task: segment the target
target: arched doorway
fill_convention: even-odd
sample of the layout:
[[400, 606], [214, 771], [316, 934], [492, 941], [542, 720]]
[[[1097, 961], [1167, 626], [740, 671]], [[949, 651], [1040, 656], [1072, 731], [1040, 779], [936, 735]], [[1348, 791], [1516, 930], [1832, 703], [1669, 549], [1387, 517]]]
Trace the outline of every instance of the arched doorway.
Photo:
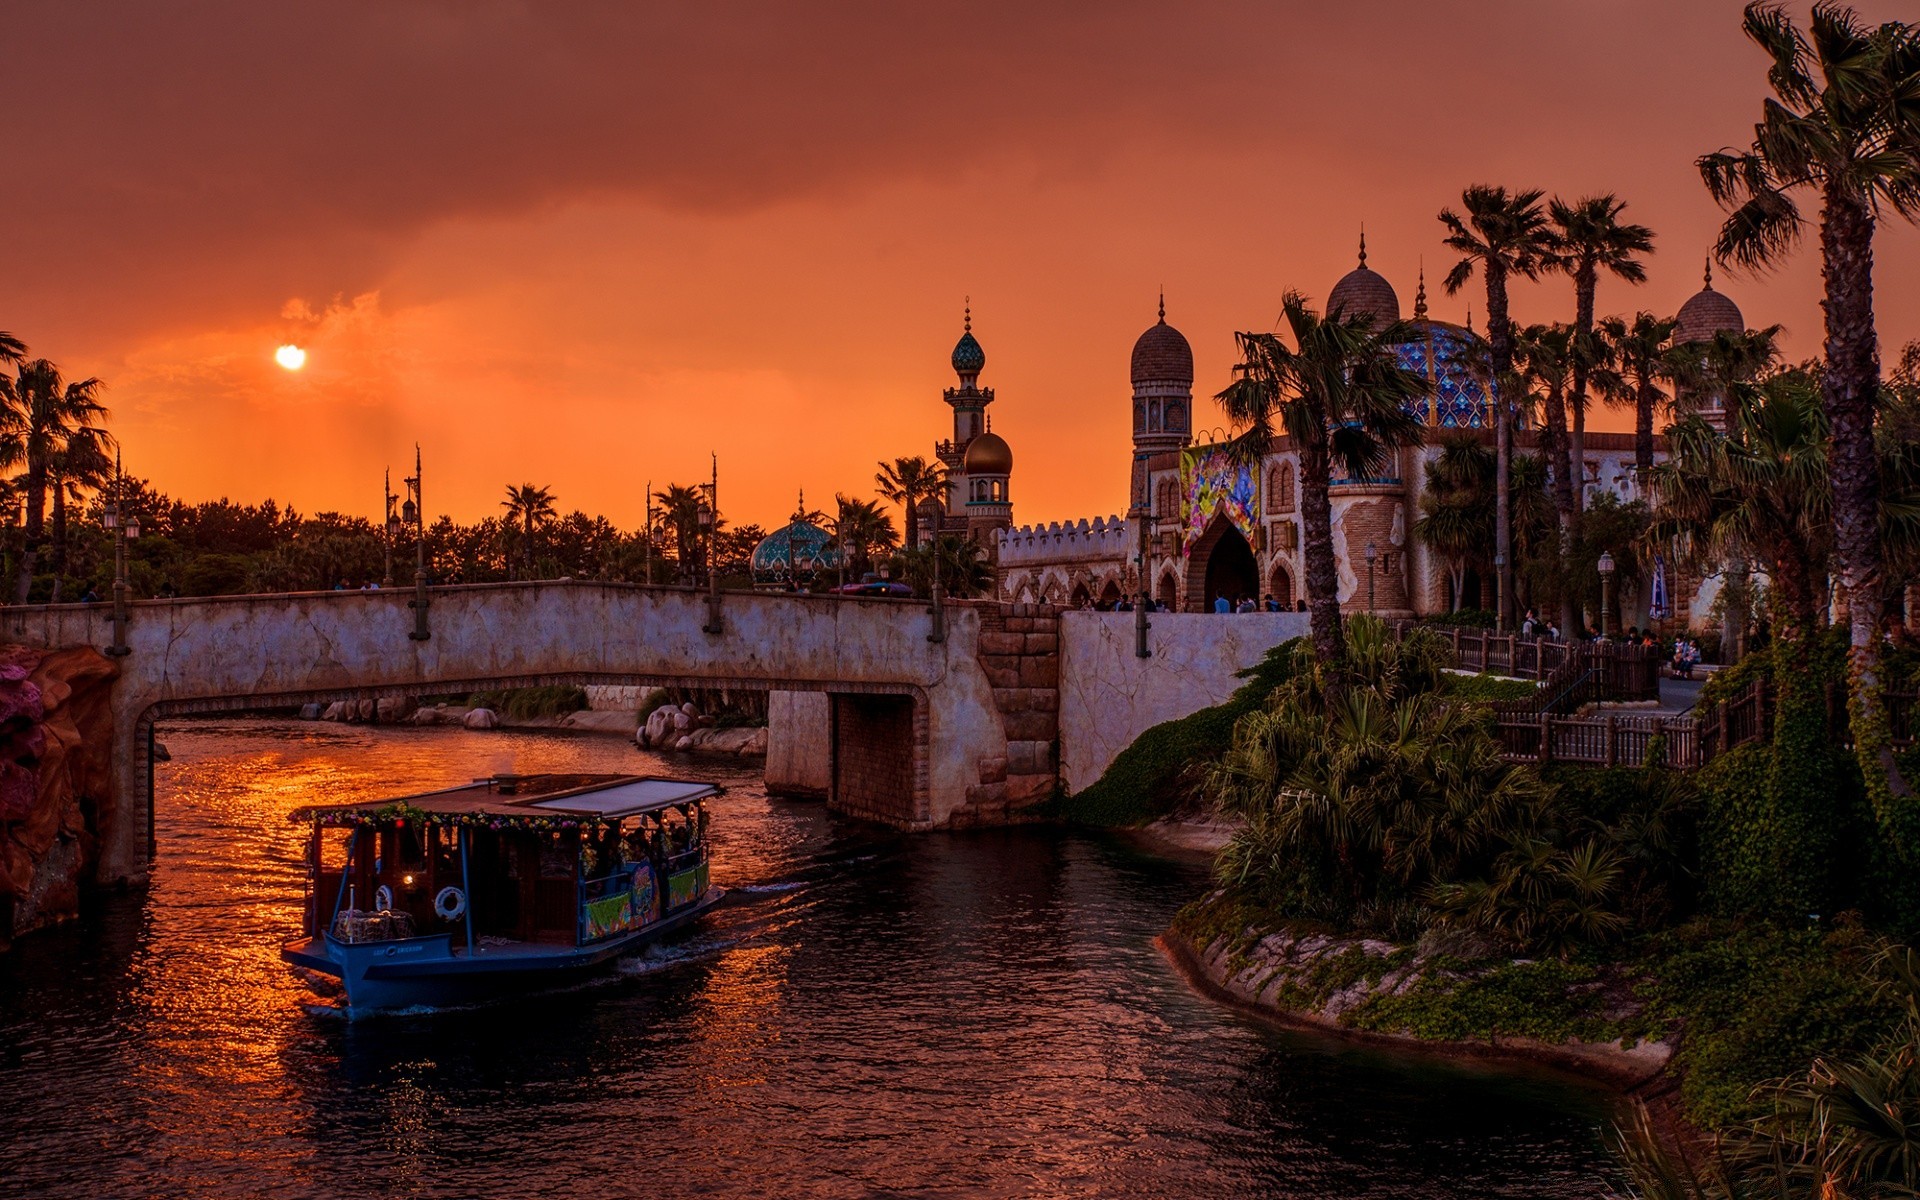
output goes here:
[[1091, 607], [1091, 597], [1085, 582], [1079, 582], [1074, 585], [1069, 598], [1069, 606], [1075, 610]]
[[1156, 598], [1159, 604], [1169, 611], [1174, 610], [1177, 602], [1177, 593], [1178, 585], [1176, 576], [1170, 571], [1162, 574]]
[[1225, 516], [1216, 516], [1200, 539], [1193, 545], [1187, 567], [1187, 607], [1189, 611], [1211, 612], [1216, 597], [1225, 596], [1230, 603], [1244, 597], [1257, 597], [1259, 593], [1259, 572], [1253, 551], [1247, 540]]
[[1112, 610], [1123, 597], [1118, 584], [1110, 578], [1105, 584], [1101, 592], [1098, 603], [1099, 607], [1104, 610]]
[[1282, 610], [1289, 611], [1293, 610], [1295, 598], [1293, 581], [1289, 570], [1284, 563], [1275, 563], [1270, 578], [1269, 595], [1277, 602]]

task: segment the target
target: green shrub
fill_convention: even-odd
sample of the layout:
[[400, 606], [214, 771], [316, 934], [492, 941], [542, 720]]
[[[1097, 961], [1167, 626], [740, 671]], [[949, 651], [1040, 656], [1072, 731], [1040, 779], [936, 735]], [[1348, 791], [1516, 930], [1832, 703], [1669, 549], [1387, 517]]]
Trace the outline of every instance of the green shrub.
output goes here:
[[[1402, 1033], [1426, 1039], [1455, 1041], [1525, 1037], [1556, 1044], [1571, 1039], [1598, 1041], [1618, 1036], [1605, 1014], [1605, 994], [1597, 970], [1592, 966], [1545, 959], [1502, 963], [1489, 970], [1457, 974], [1432, 969], [1403, 993], [1373, 995], [1346, 1014], [1345, 1022], [1355, 1028], [1380, 1032]], [[1432, 959], [1430, 968], [1445, 968], [1448, 964]]]
[[1481, 673], [1473, 676], [1448, 674], [1443, 681], [1442, 692], [1450, 698], [1469, 703], [1492, 705], [1496, 703], [1528, 700], [1536, 694], [1539, 686], [1533, 681]]
[[1643, 1032], [1656, 1033], [1678, 1020], [1682, 1030], [1675, 1060], [1689, 1117], [1711, 1129], [1754, 1114], [1752, 1090], [1767, 1080], [1804, 1072], [1813, 1057], [1843, 1055], [1865, 1050], [1890, 1029], [1899, 1014], [1896, 1002], [1885, 994], [1874, 966], [1881, 943], [1857, 929], [1787, 929], [1762, 923], [1744, 926], [1702, 920], [1653, 939], [1635, 964], [1648, 980], [1637, 990], [1649, 1006], [1638, 1020]]
[[1496, 614], [1489, 610], [1478, 608], [1463, 608], [1456, 611], [1422, 618], [1422, 624], [1444, 627], [1479, 628], [1493, 628], [1497, 623]]

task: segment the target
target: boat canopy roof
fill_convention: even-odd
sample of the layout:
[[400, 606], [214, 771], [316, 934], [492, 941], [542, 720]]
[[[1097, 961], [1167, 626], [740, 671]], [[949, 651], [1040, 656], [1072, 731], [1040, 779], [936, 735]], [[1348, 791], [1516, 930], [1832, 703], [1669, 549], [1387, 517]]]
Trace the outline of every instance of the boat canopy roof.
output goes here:
[[305, 806], [289, 815], [296, 824], [310, 821], [337, 822], [346, 817], [354, 824], [404, 821], [410, 812], [429, 822], [460, 822], [464, 819], [489, 818], [523, 821], [535, 818], [595, 822], [614, 821], [689, 804], [721, 793], [721, 788], [712, 782], [631, 775], [536, 774], [528, 775], [498, 775], [449, 789], [354, 804]]

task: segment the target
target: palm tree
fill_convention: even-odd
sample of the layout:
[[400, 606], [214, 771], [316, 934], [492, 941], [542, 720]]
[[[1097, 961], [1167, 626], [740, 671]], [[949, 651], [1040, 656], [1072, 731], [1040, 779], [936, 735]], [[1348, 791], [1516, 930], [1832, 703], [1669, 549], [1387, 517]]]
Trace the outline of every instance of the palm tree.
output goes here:
[[1643, 487], [1653, 466], [1655, 427], [1660, 406], [1667, 398], [1660, 385], [1674, 374], [1669, 343], [1678, 323], [1672, 319], [1659, 318], [1643, 311], [1636, 314], [1631, 322], [1622, 317], [1608, 317], [1600, 323], [1600, 336], [1609, 346], [1615, 367], [1601, 391], [1607, 402], [1633, 406], [1635, 414], [1635, 451], [1636, 485]]
[[1495, 457], [1471, 431], [1456, 431], [1443, 443], [1440, 454], [1426, 465], [1426, 485], [1421, 494], [1421, 513], [1414, 523], [1414, 534], [1446, 561], [1452, 584], [1452, 610], [1458, 612], [1464, 605], [1465, 575], [1470, 566], [1483, 561], [1494, 536], [1490, 505], [1495, 487]]
[[23, 605], [28, 599], [39, 550], [46, 540], [46, 508], [49, 474], [54, 462], [76, 430], [97, 428], [108, 412], [97, 400], [105, 385], [97, 377], [68, 383], [52, 361], [40, 359], [22, 362], [5, 403], [8, 411], [0, 419], [10, 430], [9, 440], [17, 439], [18, 453], [27, 466], [25, 545], [16, 575], [15, 602]]
[[1241, 356], [1231, 384], [1217, 396], [1230, 420], [1243, 430], [1228, 443], [1229, 453], [1240, 462], [1258, 464], [1268, 451], [1276, 417], [1298, 453], [1307, 591], [1313, 644], [1330, 664], [1344, 660], [1329, 493], [1334, 463], [1356, 479], [1379, 471], [1397, 449], [1418, 443], [1423, 427], [1415, 414], [1431, 387], [1422, 374], [1400, 367], [1394, 347], [1420, 335], [1403, 322], [1377, 330], [1370, 315], [1323, 319], [1300, 293], [1289, 291], [1283, 299], [1283, 319], [1295, 343], [1291, 348], [1275, 333], [1238, 333], [1236, 337]]
[[697, 579], [702, 535], [699, 517], [705, 502], [705, 485], [679, 485], [670, 483], [665, 489], [654, 493], [655, 530], [650, 530], [648, 535], [669, 538], [674, 547], [682, 583], [690, 584]]
[[[1516, 338], [1515, 353], [1521, 381], [1529, 398], [1540, 401], [1544, 413], [1540, 449], [1552, 477], [1552, 494], [1557, 517], [1560, 562], [1563, 568], [1571, 553], [1580, 487], [1575, 486], [1579, 461], [1572, 451], [1567, 424], [1567, 388], [1574, 373], [1575, 331], [1567, 325], [1555, 324], [1527, 326]], [[1562, 589], [1561, 628], [1572, 629], [1577, 616], [1571, 589]]]
[[0, 331], [0, 363], [18, 364], [24, 360], [27, 350], [26, 344], [13, 335], [4, 331]]
[[[1584, 441], [1589, 375], [1599, 359], [1602, 345], [1595, 340], [1595, 298], [1599, 273], [1604, 270], [1631, 284], [1646, 282], [1645, 267], [1635, 256], [1652, 252], [1654, 234], [1648, 227], [1619, 220], [1626, 204], [1611, 194], [1600, 194], [1569, 203], [1555, 197], [1548, 207], [1560, 245], [1556, 265], [1574, 281], [1576, 305], [1573, 333], [1570, 405], [1572, 410], [1571, 457], [1584, 470]], [[1584, 505], [1583, 488], [1575, 493], [1576, 514]]]
[[890, 516], [874, 501], [856, 499], [842, 494], [836, 494], [836, 512], [830, 523], [830, 531], [846, 558], [848, 567], [857, 577], [870, 570], [874, 554], [889, 552], [898, 542], [898, 536]]
[[1753, 268], [1775, 263], [1796, 247], [1805, 224], [1796, 195], [1808, 191], [1819, 196], [1825, 326], [1823, 399], [1831, 429], [1830, 470], [1835, 557], [1848, 599], [1850, 627], [1849, 707], [1855, 749], [1883, 828], [1903, 857], [1920, 857], [1920, 804], [1895, 759], [1883, 690], [1883, 560], [1878, 534], [1880, 502], [1873, 426], [1880, 382], [1871, 275], [1874, 227], [1883, 208], [1912, 221], [1920, 210], [1920, 26], [1892, 22], [1871, 28], [1850, 8], [1822, 1], [1814, 6], [1808, 31], [1801, 31], [1778, 3], [1751, 3], [1744, 12], [1744, 31], [1770, 58], [1768, 80], [1775, 95], [1767, 99], [1750, 148], [1705, 154], [1697, 162], [1707, 188], [1729, 212], [1714, 249], [1722, 260]]
[[1557, 260], [1558, 240], [1540, 207], [1541, 190], [1511, 193], [1505, 188], [1472, 184], [1462, 194], [1464, 217], [1447, 208], [1438, 215], [1448, 234], [1443, 243], [1463, 256], [1444, 279], [1448, 294], [1457, 293], [1479, 268], [1485, 282], [1497, 462], [1495, 540], [1497, 588], [1496, 619], [1502, 629], [1513, 627], [1513, 557], [1510, 488], [1513, 419], [1511, 367], [1514, 330], [1509, 313], [1508, 282], [1514, 274], [1532, 280]]
[[522, 546], [523, 578], [532, 578], [532, 551], [536, 527], [550, 523], [556, 516], [553, 496], [549, 487], [524, 483], [518, 486], [508, 485], [502, 506], [506, 511], [505, 520], [509, 528], [518, 523]]
[[891, 464], [881, 463], [876, 478], [879, 494], [884, 498], [901, 506], [904, 514], [905, 544], [909, 550], [920, 546], [918, 519], [920, 506], [930, 501], [946, 501], [949, 486], [946, 466], [938, 461], [931, 462], [919, 456], [896, 458]]
[[53, 576], [51, 602], [59, 603], [67, 564], [69, 522], [68, 517], [69, 504], [82, 502], [87, 494], [102, 488], [114, 477], [116, 466], [113, 454], [116, 444], [111, 434], [89, 424], [76, 429], [49, 465], [48, 479], [52, 498], [51, 542], [52, 548], [51, 564]]

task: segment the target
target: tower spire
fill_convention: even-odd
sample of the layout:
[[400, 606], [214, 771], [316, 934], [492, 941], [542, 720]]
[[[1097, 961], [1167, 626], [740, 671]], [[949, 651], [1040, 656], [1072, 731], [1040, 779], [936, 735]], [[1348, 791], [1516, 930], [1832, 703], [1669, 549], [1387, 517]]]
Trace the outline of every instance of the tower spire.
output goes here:
[[1360, 229], [1358, 262], [1361, 269], [1366, 269], [1367, 257], [1364, 229], [1364, 223], [1362, 223]]
[[1705, 264], [1704, 281], [1706, 290], [1712, 290], [1712, 256], [1710, 251], [1705, 258]]
[[970, 333], [971, 329], [970, 314], [970, 295], [963, 300], [963, 332]]
[[1159, 323], [1165, 324], [1165, 310], [1164, 285], [1161, 285], [1159, 292], [1159, 302], [1158, 307]]
[[1422, 257], [1419, 270], [1419, 279], [1414, 308], [1414, 320], [1424, 322], [1427, 318], [1426, 291], [1424, 281], [1424, 266]]

